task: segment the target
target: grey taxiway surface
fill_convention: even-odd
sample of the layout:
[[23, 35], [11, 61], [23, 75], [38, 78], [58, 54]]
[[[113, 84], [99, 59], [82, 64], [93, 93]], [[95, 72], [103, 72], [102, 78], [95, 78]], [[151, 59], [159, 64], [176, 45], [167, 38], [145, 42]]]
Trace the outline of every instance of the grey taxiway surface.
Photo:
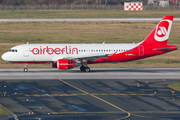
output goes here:
[[[82, 120], [86, 119], [102, 120], [124, 119], [131, 120], [152, 120], [157, 119], [166, 120], [179, 120], [180, 116], [180, 92], [172, 89], [168, 87], [168, 84], [180, 82], [180, 69], [176, 68], [162, 69], [164, 68], [152, 69], [118, 69], [114, 68], [110, 69], [93, 69], [88, 73], [82, 72], [78, 69], [63, 71], [52, 69], [29, 69], [29, 72], [23, 72], [22, 69], [0, 69], [0, 104], [12, 112], [15, 116], [4, 116], [0, 117], [4, 119], [13, 119], [17, 116], [18, 120], [31, 119], [29, 120], [41, 119], [46, 120], [51, 119], [56, 120], [63, 119], [78, 119]], [[7, 94], [4, 96], [4, 91]]]
[[179, 79], [180, 77], [180, 68], [148, 68], [150, 69], [144, 68], [127, 68], [122, 69], [112, 68], [97, 69], [93, 68], [90, 73], [82, 72], [79, 69], [65, 70], [64, 71], [55, 69], [29, 69], [29, 72], [23, 72], [23, 69], [0, 69], [0, 79], [54, 79], [55, 77], [59, 77], [62, 79], [165, 79]]

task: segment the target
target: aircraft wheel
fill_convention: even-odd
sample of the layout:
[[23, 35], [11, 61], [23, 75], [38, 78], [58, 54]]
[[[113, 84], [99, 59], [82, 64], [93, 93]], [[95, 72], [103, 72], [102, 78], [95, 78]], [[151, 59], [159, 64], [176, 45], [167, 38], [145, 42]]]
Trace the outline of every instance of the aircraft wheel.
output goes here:
[[87, 66], [84, 71], [87, 72], [91, 71], [90, 70], [89, 66], [88, 68]]
[[28, 70], [28, 68], [24, 68], [24, 72], [27, 72]]
[[81, 71], [84, 71], [85, 70], [85, 66], [82, 65], [80, 68]]

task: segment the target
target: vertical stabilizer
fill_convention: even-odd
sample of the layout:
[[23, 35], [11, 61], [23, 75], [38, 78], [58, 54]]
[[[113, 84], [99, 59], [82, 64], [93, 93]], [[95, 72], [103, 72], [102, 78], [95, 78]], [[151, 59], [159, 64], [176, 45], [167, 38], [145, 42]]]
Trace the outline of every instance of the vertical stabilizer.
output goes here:
[[145, 40], [141, 43], [142, 45], [145, 44], [157, 44], [166, 45], [168, 41], [169, 36], [172, 24], [172, 23], [174, 16], [165, 16], [154, 29]]

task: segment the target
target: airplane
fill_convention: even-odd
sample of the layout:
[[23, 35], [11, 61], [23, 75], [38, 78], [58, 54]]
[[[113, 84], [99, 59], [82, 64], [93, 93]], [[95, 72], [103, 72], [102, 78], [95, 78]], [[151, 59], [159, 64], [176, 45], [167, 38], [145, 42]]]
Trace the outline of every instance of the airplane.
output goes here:
[[3, 60], [15, 63], [25, 63], [24, 72], [28, 72], [28, 64], [31, 63], [49, 63], [51, 64], [53, 68], [57, 68], [61, 70], [73, 69], [73, 68], [77, 66], [81, 66], [80, 69], [82, 71], [87, 72], [91, 71], [87, 64], [101, 63], [105, 63], [124, 62], [136, 60], [158, 55], [172, 51], [177, 50], [177, 46], [167, 45], [167, 44], [174, 16], [165, 16], [153, 30], [143, 41], [139, 43], [135, 43], [119, 44], [120, 43], [108, 44], [105, 43], [101, 44], [27, 44], [19, 45], [11, 48], [10, 50], [2, 55]]

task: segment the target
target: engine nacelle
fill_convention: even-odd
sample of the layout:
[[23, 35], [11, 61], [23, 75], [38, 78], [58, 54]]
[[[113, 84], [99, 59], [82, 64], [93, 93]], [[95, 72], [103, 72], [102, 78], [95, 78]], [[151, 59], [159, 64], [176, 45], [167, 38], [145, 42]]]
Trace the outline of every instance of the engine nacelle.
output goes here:
[[67, 70], [65, 69], [70, 69], [74, 68], [74, 62], [76, 61], [69, 59], [60, 59], [58, 60], [57, 61], [57, 68], [60, 69]]

